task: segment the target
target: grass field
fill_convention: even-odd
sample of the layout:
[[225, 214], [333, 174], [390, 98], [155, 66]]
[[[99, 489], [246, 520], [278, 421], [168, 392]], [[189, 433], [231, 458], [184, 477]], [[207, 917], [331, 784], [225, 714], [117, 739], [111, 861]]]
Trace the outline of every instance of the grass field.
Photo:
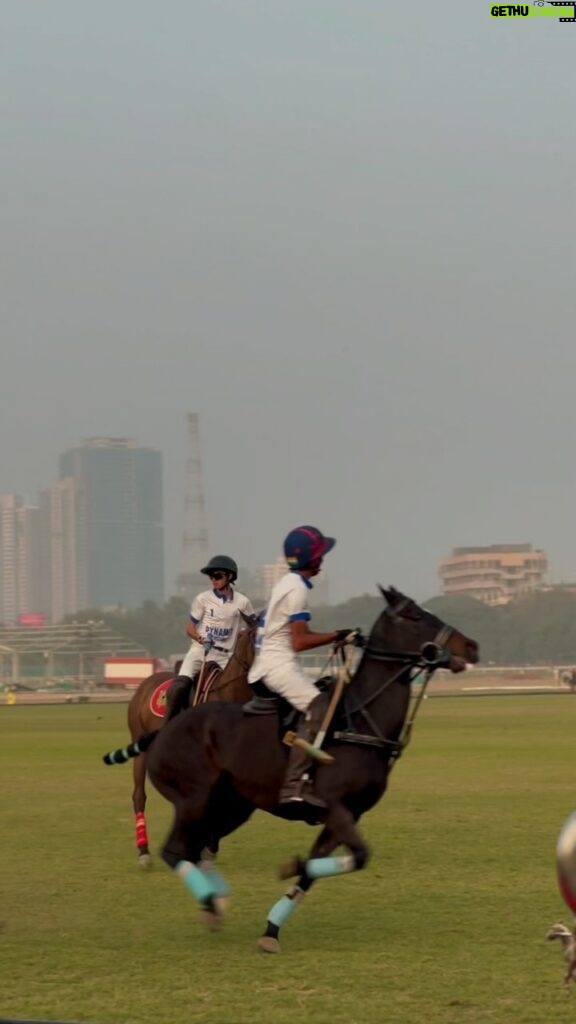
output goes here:
[[[557, 920], [572, 923], [555, 887], [554, 850], [559, 827], [576, 805], [574, 759], [576, 697], [566, 696], [431, 699], [423, 706], [411, 747], [394, 771], [388, 796], [362, 823], [373, 857], [364, 873], [320, 881], [282, 931], [282, 955], [264, 958], [254, 950], [269, 908], [286, 887], [274, 876], [279, 863], [292, 853], [306, 851], [314, 833], [305, 826], [287, 824], [260, 814], [224, 844], [219, 865], [233, 887], [232, 905], [221, 934], [206, 934], [198, 923], [194, 900], [159, 861], [150, 874], [135, 865], [130, 766], [103, 767], [101, 753], [126, 741], [124, 706], [1, 707], [0, 717], [0, 1016], [110, 1024], [242, 1024], [248, 1022], [338, 1024], [470, 1024], [554, 1024], [576, 1018], [576, 995], [562, 990], [563, 963], [558, 945], [544, 942], [545, 931]], [[169, 808], [152, 792], [147, 808], [152, 849], [157, 850], [169, 822]]]

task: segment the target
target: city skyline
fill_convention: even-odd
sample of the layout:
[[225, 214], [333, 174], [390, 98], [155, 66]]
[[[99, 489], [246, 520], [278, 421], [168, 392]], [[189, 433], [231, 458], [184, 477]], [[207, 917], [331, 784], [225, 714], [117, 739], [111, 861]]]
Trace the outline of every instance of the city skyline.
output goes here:
[[[162, 603], [158, 588], [140, 589], [141, 599], [112, 600], [109, 593], [100, 592], [87, 565], [75, 565], [75, 551], [62, 545], [62, 537], [70, 535], [79, 529], [78, 503], [82, 501], [78, 494], [79, 480], [73, 475], [82, 461], [82, 452], [153, 452], [162, 460], [162, 453], [140, 443], [133, 438], [116, 438], [104, 436], [88, 438], [58, 456], [60, 480], [38, 492], [38, 505], [34, 507], [29, 495], [5, 495], [3, 500], [18, 504], [18, 516], [40, 516], [41, 529], [35, 519], [39, 536], [34, 542], [42, 565], [52, 558], [56, 567], [55, 578], [48, 584], [45, 576], [40, 586], [32, 586], [31, 594], [40, 593], [42, 597], [33, 604], [29, 598], [22, 605], [23, 611], [34, 612], [51, 608], [53, 621], [60, 621], [65, 615], [91, 607], [137, 606], [147, 599]], [[254, 565], [242, 564], [253, 577], [253, 586], [259, 597], [266, 596], [273, 584], [283, 572], [283, 556], [278, 553], [275, 559], [262, 560]], [[166, 599], [178, 594], [177, 573], [173, 578], [170, 572], [163, 575]], [[314, 603], [329, 603], [326, 564]], [[444, 557], [436, 557], [438, 584], [433, 595], [446, 591], [442, 581]], [[47, 514], [58, 524], [51, 542], [46, 533]], [[121, 565], [118, 555], [124, 550], [121, 541], [117, 551], [108, 553], [113, 564]], [[19, 560], [30, 561], [30, 554], [19, 553]], [[66, 520], [77, 517], [69, 527], [64, 525]], [[203, 577], [198, 575], [196, 590], [203, 582]], [[343, 599], [358, 595], [348, 592]], [[511, 545], [491, 545], [507, 549]], [[187, 529], [183, 520], [182, 524], [184, 535]], [[109, 497], [103, 492], [105, 505]], [[51, 554], [47, 553], [50, 542], [52, 546]], [[184, 548], [180, 557], [185, 558]], [[123, 580], [120, 592], [125, 588]]]
[[15, 623], [21, 614], [39, 613], [54, 623], [89, 607], [139, 607], [146, 599], [161, 604], [164, 599], [163, 487], [161, 453], [127, 438], [98, 437], [85, 439], [82, 443], [59, 454], [57, 481], [39, 491], [35, 507], [16, 495], [0, 495], [0, 621]]

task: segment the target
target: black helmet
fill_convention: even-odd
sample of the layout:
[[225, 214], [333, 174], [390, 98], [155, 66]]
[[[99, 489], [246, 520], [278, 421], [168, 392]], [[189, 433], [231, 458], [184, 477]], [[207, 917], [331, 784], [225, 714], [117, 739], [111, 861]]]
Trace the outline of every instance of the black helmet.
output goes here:
[[208, 575], [214, 571], [219, 570], [231, 574], [232, 578], [232, 583], [236, 581], [238, 574], [238, 567], [235, 561], [231, 557], [224, 555], [218, 555], [212, 557], [204, 568], [200, 569], [202, 573]]

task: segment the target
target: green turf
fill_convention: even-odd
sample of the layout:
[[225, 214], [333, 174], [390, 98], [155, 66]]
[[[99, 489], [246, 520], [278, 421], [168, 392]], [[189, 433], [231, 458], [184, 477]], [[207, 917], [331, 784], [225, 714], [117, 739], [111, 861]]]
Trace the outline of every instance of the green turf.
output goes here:
[[[550, 1024], [574, 1020], [576, 992], [570, 997], [562, 988], [563, 963], [558, 945], [544, 942], [546, 929], [557, 920], [572, 921], [555, 888], [554, 849], [559, 827], [576, 805], [576, 779], [573, 756], [576, 727], [576, 698], [569, 696], [431, 699], [422, 708], [411, 747], [394, 771], [389, 794], [361, 825], [374, 854], [365, 872], [319, 882], [283, 930], [281, 956], [261, 957], [254, 950], [268, 910], [286, 887], [275, 879], [276, 866], [294, 852], [304, 853], [315, 833], [305, 826], [288, 824], [260, 815], [224, 844], [219, 865], [233, 887], [233, 899], [223, 932], [214, 936], [201, 930], [192, 897], [159, 861], [150, 875], [138, 870], [134, 851], [130, 766], [103, 767], [101, 753], [126, 741], [125, 707], [78, 706], [0, 708], [0, 1016], [115, 1024], [239, 1024], [243, 1022], [365, 1024], [491, 1024]], [[157, 850], [169, 822], [169, 808], [152, 792], [147, 810], [152, 849]]]

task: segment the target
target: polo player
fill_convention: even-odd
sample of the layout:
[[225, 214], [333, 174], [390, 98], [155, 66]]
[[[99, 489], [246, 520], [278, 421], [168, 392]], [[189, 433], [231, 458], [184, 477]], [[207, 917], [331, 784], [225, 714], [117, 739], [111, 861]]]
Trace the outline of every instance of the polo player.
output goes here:
[[191, 641], [190, 647], [182, 663], [179, 673], [170, 689], [167, 721], [181, 709], [184, 696], [188, 702], [192, 682], [201, 670], [207, 656], [223, 670], [226, 666], [235, 647], [239, 632], [243, 624], [242, 614], [252, 618], [255, 614], [249, 598], [233, 588], [239, 574], [235, 560], [226, 555], [215, 555], [201, 571], [211, 581], [212, 589], [199, 593], [191, 603], [190, 618], [186, 631]]
[[[297, 660], [299, 653], [330, 644], [355, 642], [356, 632], [346, 629], [325, 633], [312, 632], [308, 626], [311, 616], [307, 605], [313, 578], [319, 574], [324, 557], [336, 543], [334, 538], [326, 537], [314, 526], [301, 526], [291, 531], [284, 540], [284, 554], [290, 571], [274, 586], [258, 632], [256, 643], [257, 655], [248, 676], [248, 682], [253, 685], [259, 682], [281, 696], [300, 712], [306, 712], [297, 735], [311, 743], [319, 731], [327, 699], [305, 675]], [[288, 766], [279, 801], [290, 818], [310, 819], [309, 809], [325, 809], [325, 804], [313, 793], [309, 773], [312, 761], [306, 750], [295, 744], [291, 749]]]

